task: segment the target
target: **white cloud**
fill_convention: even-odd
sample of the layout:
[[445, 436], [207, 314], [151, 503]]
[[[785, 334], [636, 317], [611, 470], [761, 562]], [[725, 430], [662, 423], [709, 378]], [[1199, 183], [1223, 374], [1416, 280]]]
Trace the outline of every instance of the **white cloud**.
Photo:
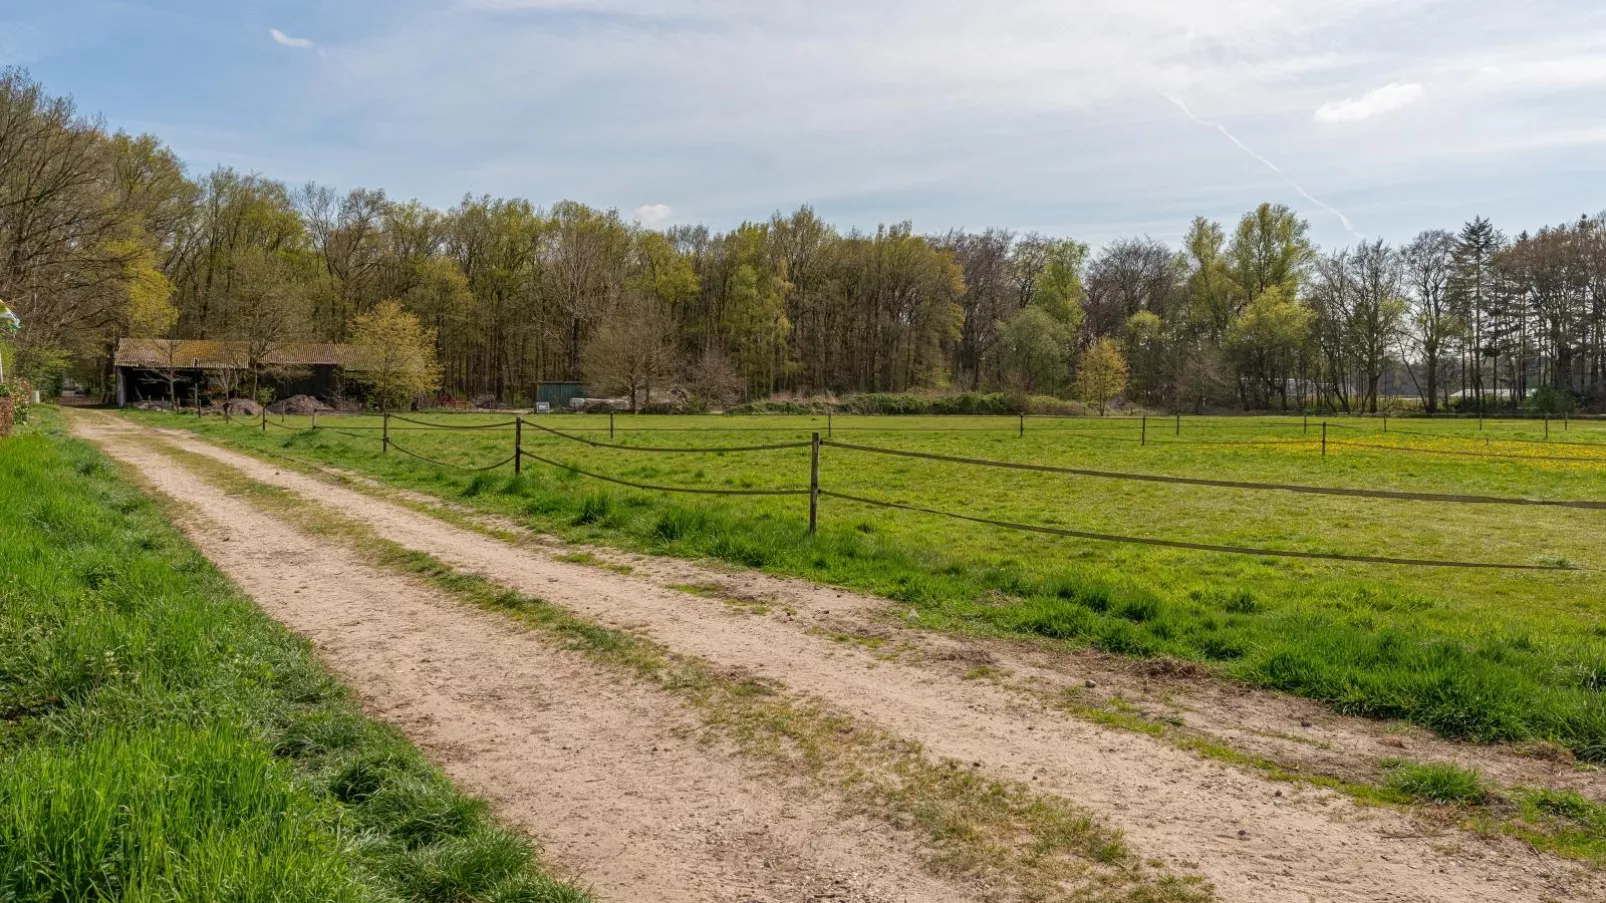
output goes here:
[[1365, 120], [1377, 115], [1399, 109], [1417, 101], [1423, 93], [1423, 86], [1418, 83], [1396, 82], [1368, 91], [1358, 98], [1349, 98], [1342, 101], [1326, 103], [1316, 109], [1313, 116], [1317, 122], [1351, 122]]
[[270, 35], [275, 42], [283, 46], [306, 49], [314, 47], [314, 42], [308, 38], [302, 38], [292, 37], [277, 28], [270, 28]]
[[654, 229], [668, 224], [672, 219], [674, 212], [670, 206], [665, 204], [650, 204], [637, 207], [633, 214], [634, 221], [646, 228]]

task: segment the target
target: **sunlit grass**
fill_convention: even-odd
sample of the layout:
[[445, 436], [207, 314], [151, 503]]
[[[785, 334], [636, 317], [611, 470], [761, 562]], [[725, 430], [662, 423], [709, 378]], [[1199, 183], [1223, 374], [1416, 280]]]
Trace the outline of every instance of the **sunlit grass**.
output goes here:
[[[819, 534], [807, 535], [804, 497], [695, 497], [623, 489], [530, 461], [516, 480], [508, 467], [491, 478], [447, 471], [381, 449], [375, 429], [338, 434], [326, 427], [379, 426], [379, 418], [321, 418], [318, 433], [252, 429], [211, 420], [142, 414], [143, 422], [185, 426], [251, 449], [360, 472], [573, 538], [685, 556], [703, 556], [877, 593], [904, 603], [904, 613], [926, 626], [1027, 636], [1135, 655], [1166, 655], [1209, 663], [1221, 673], [1326, 701], [1342, 712], [1409, 719], [1453, 737], [1490, 741], [1541, 738], [1565, 744], [1586, 760], [1606, 761], [1606, 637], [1600, 627], [1603, 511], [1407, 502], [1141, 483], [991, 469], [824, 448], [820, 483], [829, 490], [1028, 524], [1228, 545], [1397, 557], [1569, 565], [1558, 572], [1481, 571], [1262, 558], [1093, 542], [1029, 534], [823, 499]], [[800, 440], [815, 432], [860, 444], [990, 459], [1221, 479], [1535, 498], [1606, 499], [1606, 429], [1577, 423], [1546, 446], [1540, 423], [1391, 421], [1387, 435], [1378, 419], [1333, 421], [1328, 433], [1397, 449], [1320, 448], [1321, 420], [1182, 418], [1149, 418], [1061, 420], [1002, 417], [619, 417], [613, 419], [617, 444], [663, 446], [743, 445]], [[524, 448], [555, 461], [633, 481], [706, 489], [790, 489], [808, 486], [809, 451], [666, 454], [589, 447], [525, 426]], [[514, 431], [406, 431], [393, 419], [392, 441], [425, 455], [477, 465], [507, 457]], [[595, 440], [609, 441], [607, 416], [561, 416], [536, 421]], [[1421, 449], [1488, 450], [1525, 459], [1427, 455]], [[498, 414], [429, 418], [460, 425], [497, 422]], [[1546, 461], [1551, 454], [1602, 462]]]

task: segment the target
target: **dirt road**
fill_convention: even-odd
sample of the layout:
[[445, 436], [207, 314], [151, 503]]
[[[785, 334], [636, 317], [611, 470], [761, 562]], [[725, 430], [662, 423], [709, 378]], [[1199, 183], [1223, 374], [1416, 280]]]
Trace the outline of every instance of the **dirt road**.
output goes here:
[[[568, 654], [556, 653], [495, 617], [467, 608], [336, 548], [308, 554], [315, 540], [191, 474], [182, 464], [139, 441], [142, 428], [105, 415], [80, 414], [75, 426], [191, 511], [182, 526], [201, 548], [272, 613], [312, 640], [379, 714], [396, 723], [470, 788], [489, 797], [505, 818], [533, 829], [556, 857], [613, 900], [967, 899], [980, 891], [935, 879], [920, 867], [920, 850], [870, 825], [843, 820], [832, 800], [801, 786], [777, 787], [732, 751], [686, 741], [688, 716], [672, 701]], [[1262, 779], [1139, 735], [1103, 729], [1054, 710], [1033, 697], [941, 665], [942, 643], [905, 657], [844, 640], [840, 619], [855, 610], [887, 604], [824, 590], [803, 606], [781, 606], [762, 613], [664, 587], [649, 577], [565, 562], [384, 500], [178, 435], [163, 439], [371, 526], [382, 537], [605, 624], [628, 627], [682, 654], [763, 677], [787, 692], [817, 700], [922, 744], [924, 749], [1074, 800], [1124, 832], [1138, 853], [1208, 877], [1222, 899], [1252, 901], [1534, 901], [1606, 899], [1601, 878], [1510, 841], [1425, 829], [1422, 821], [1395, 811], [1363, 808], [1336, 794]], [[696, 573], [697, 565], [673, 564], [675, 573]], [[732, 579], [708, 568], [704, 581]]]

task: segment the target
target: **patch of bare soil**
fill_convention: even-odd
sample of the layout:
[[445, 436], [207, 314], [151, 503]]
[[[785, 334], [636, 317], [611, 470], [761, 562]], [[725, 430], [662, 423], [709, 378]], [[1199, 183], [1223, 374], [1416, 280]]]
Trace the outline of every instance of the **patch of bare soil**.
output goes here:
[[[1228, 901], [1533, 901], [1606, 899], [1606, 883], [1599, 875], [1502, 838], [1485, 839], [1390, 810], [1361, 807], [1331, 792], [1275, 782], [1193, 756], [1166, 743], [1080, 721], [993, 680], [965, 680], [982, 656], [1026, 682], [1115, 684], [1134, 688], [1161, 681], [1174, 693], [1190, 680], [1184, 676], [1147, 677], [1093, 658], [1056, 656], [1002, 643], [978, 644], [887, 625], [887, 602], [753, 575], [719, 572], [687, 562], [623, 558], [638, 569], [628, 576], [585, 565], [566, 563], [362, 493], [179, 435], [181, 445], [369, 525], [385, 538], [607, 624], [638, 630], [675, 651], [743, 670], [872, 721], [931, 750], [1074, 800], [1125, 832], [1138, 852], [1205, 875]], [[1376, 731], [1289, 700], [1198, 684], [1186, 702], [1212, 714], [1188, 716], [1222, 726], [1265, 723], [1280, 732], [1293, 720], [1312, 742], [1369, 751]], [[779, 602], [766, 614], [664, 587], [659, 581], [683, 584], [716, 581], [756, 597], [774, 596]], [[1276, 739], [1260, 728], [1237, 727], [1242, 739]]]
[[356, 553], [322, 542], [199, 479], [169, 458], [120, 438], [97, 419], [82, 431], [138, 474], [148, 487], [181, 503], [180, 527], [200, 549], [272, 615], [311, 640], [328, 663], [357, 689], [370, 712], [398, 726], [463, 786], [490, 800], [500, 817], [540, 838], [553, 860], [605, 900], [752, 903], [947, 901], [977, 899], [973, 889], [951, 886], [928, 875], [897, 835], [876, 822], [842, 817], [833, 801], [750, 774], [737, 755], [694, 738], [695, 719], [671, 699], [623, 679], [576, 653], [555, 648], [504, 618], [479, 611], [405, 577], [363, 562]]

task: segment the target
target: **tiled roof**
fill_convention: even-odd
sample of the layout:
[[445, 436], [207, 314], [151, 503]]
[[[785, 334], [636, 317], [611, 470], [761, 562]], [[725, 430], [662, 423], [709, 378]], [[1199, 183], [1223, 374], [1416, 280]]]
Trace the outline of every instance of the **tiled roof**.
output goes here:
[[[114, 365], [149, 368], [164, 368], [170, 366], [181, 368], [227, 369], [245, 367], [248, 361], [247, 344], [240, 341], [151, 339], [125, 338], [119, 340]], [[296, 366], [331, 365], [359, 369], [362, 353], [356, 346], [331, 343], [291, 343], [280, 346], [266, 356], [264, 363], [273, 366]]]

